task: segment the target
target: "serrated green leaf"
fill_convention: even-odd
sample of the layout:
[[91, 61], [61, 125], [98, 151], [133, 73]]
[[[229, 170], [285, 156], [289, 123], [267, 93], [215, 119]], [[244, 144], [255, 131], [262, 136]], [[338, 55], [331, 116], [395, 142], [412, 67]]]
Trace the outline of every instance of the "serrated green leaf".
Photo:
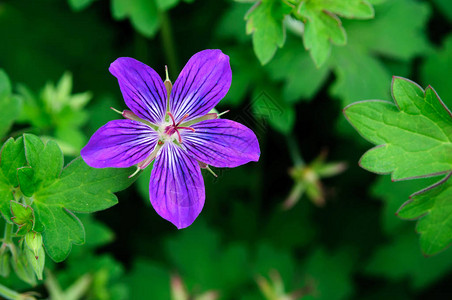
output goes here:
[[437, 253], [451, 244], [452, 240], [452, 220], [450, 216], [452, 215], [452, 204], [450, 200], [452, 199], [452, 180], [450, 179], [452, 172], [447, 177], [438, 183], [430, 187], [425, 190], [412, 195], [411, 199], [402, 206], [397, 214], [402, 218], [409, 219], [421, 218], [418, 222], [416, 229], [421, 234], [420, 238], [421, 248], [426, 255], [432, 255]]
[[331, 51], [331, 43], [338, 45], [345, 45], [347, 41], [346, 33], [338, 16], [341, 16], [346, 18], [365, 19], [373, 18], [374, 12], [372, 5], [368, 2], [363, 0], [340, 0], [336, 1], [324, 0], [315, 0], [311, 1], [306, 1], [299, 5], [298, 10], [299, 16], [305, 20], [305, 26], [303, 36], [304, 46], [310, 53], [315, 63], [318, 67], [322, 66], [328, 58]]
[[302, 8], [300, 12], [303, 17], [307, 19], [304, 30], [303, 39], [305, 49], [310, 51], [311, 56], [315, 64], [319, 67], [325, 63], [331, 52], [331, 42], [337, 45], [346, 45], [346, 34], [339, 18], [333, 14], [329, 13], [326, 11], [313, 9], [308, 4], [312, 2], [306, 2], [307, 4], [302, 6]]
[[12, 95], [11, 84], [8, 77], [4, 71], [0, 68], [0, 112], [2, 113], [2, 117], [0, 119], [0, 137], [3, 137], [9, 130], [13, 122], [19, 115], [21, 107], [21, 103], [20, 99]]
[[[428, 20], [429, 8], [427, 4], [409, 0], [392, 0], [375, 7], [377, 18], [363, 22], [359, 21], [347, 20], [343, 23], [348, 35], [347, 45], [343, 47], [335, 47], [329, 62], [335, 74], [337, 79], [330, 89], [330, 94], [339, 98], [344, 106], [356, 101], [366, 99], [386, 99], [390, 96], [388, 87], [392, 74], [403, 75], [399, 72], [394, 73], [388, 66], [388, 62], [395, 61], [409, 69], [410, 65], [405, 63], [416, 56], [424, 54], [430, 47], [424, 29]], [[416, 18], [405, 18], [407, 14], [416, 15]], [[390, 58], [382, 61], [381, 56]], [[351, 128], [347, 126], [343, 126], [344, 129]], [[428, 82], [436, 87], [432, 82]]]
[[392, 92], [396, 105], [390, 102], [382, 101], [364, 101], [353, 104], [344, 109], [344, 113], [349, 121], [362, 136], [378, 146], [365, 153], [360, 161], [360, 165], [367, 170], [377, 173], [392, 173], [393, 180], [398, 180], [416, 177], [426, 177], [448, 172], [452, 170], [452, 116], [449, 110], [444, 105], [432, 88], [428, 87], [425, 91], [415, 83], [405, 79], [394, 77], [392, 87]]
[[85, 237], [84, 229], [80, 221], [71, 211], [88, 213], [108, 208], [117, 203], [117, 197], [112, 193], [128, 187], [134, 180], [126, 178], [132, 173], [132, 169], [95, 169], [86, 165], [81, 158], [75, 159], [62, 170], [63, 160], [62, 153], [55, 142], [50, 141], [45, 144], [38, 138], [32, 135], [24, 135], [26, 155], [29, 164], [34, 170], [33, 180], [36, 189], [33, 195], [33, 207], [36, 219], [35, 230], [42, 232], [46, 249], [50, 257], [56, 261], [63, 261], [71, 250], [71, 245], [84, 243]]
[[[350, 43], [357, 47], [363, 47], [367, 49], [371, 52], [380, 54], [395, 59], [408, 60], [417, 55], [425, 54], [430, 48], [425, 31], [426, 24], [429, 20], [430, 10], [428, 3], [408, 0], [393, 0], [376, 7], [376, 18], [368, 21], [350, 24], [346, 24], [347, 33], [350, 38]], [[415, 15], [415, 18], [406, 18], [407, 15]]]
[[412, 224], [406, 222], [395, 216], [395, 212], [399, 209], [402, 204], [407, 201], [410, 195], [438, 181], [438, 177], [424, 178], [413, 180], [396, 181], [396, 182], [391, 181], [390, 176], [380, 176], [372, 187], [372, 195], [382, 200], [383, 204], [381, 219], [381, 223], [383, 231], [387, 235], [397, 236], [405, 232], [404, 230], [408, 228], [412, 229]]
[[246, 29], [247, 34], [252, 34], [253, 48], [255, 53], [262, 65], [268, 63], [274, 55], [278, 47], [283, 47], [285, 40], [285, 29], [283, 23], [284, 16], [290, 12], [290, 8], [282, 4], [282, 1], [270, 0], [263, 0], [254, 5], [245, 16], [245, 20], [247, 20]]
[[14, 199], [14, 195], [13, 194], [14, 188], [18, 186], [17, 169], [27, 164], [26, 163], [22, 136], [15, 141], [12, 137], [6, 141], [2, 147], [0, 154], [0, 212], [9, 224], [12, 216], [10, 208], [10, 201]]
[[372, 5], [368, 1], [364, 0], [342, 0], [338, 1], [324, 0], [311, 0], [311, 5], [315, 5], [317, 8], [317, 10], [326, 10], [330, 12], [346, 18], [367, 19], [374, 17], [374, 11]]
[[340, 98], [343, 107], [355, 101], [365, 99], [383, 99], [389, 97], [389, 89], [387, 88], [390, 83], [391, 75], [382, 63], [377, 59], [360, 49], [347, 46], [347, 47], [335, 49], [334, 53], [332, 56], [334, 72], [336, 76], [336, 80], [330, 88], [330, 95]]

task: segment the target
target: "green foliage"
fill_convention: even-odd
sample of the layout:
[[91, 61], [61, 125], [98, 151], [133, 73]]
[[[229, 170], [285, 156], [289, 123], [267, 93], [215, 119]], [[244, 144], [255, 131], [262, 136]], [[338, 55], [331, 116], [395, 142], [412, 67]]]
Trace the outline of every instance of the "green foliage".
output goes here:
[[383, 202], [383, 210], [381, 216], [381, 225], [384, 233], [389, 236], [396, 236], [401, 233], [405, 233], [407, 228], [412, 228], [411, 224], [401, 219], [394, 216], [396, 211], [404, 204], [411, 194], [437, 182], [439, 178], [435, 177], [427, 178], [422, 178], [414, 180], [392, 181], [391, 176], [380, 176], [379, 177], [373, 186], [371, 192], [373, 196], [380, 198]]
[[32, 205], [36, 219], [35, 230], [39, 232], [43, 232], [44, 244], [50, 257], [56, 261], [63, 261], [70, 252], [72, 243], [81, 244], [85, 242], [85, 234], [83, 226], [80, 221], [71, 211], [89, 213], [108, 208], [117, 203], [117, 199], [112, 193], [128, 187], [134, 181], [126, 178], [131, 173], [131, 169], [93, 169], [86, 165], [80, 158], [76, 159], [63, 169], [63, 154], [55, 142], [50, 141], [45, 144], [37, 137], [30, 135], [24, 135], [24, 140], [27, 162], [34, 171], [33, 181], [36, 188], [33, 197]]
[[92, 4], [95, 0], [68, 0], [69, 4], [74, 11], [80, 11], [86, 8]]
[[412, 195], [410, 201], [404, 204], [398, 212], [399, 217], [410, 219], [414, 219], [421, 218], [418, 222], [416, 229], [421, 235], [420, 241], [423, 252], [427, 255], [435, 254], [447, 247], [452, 241], [452, 222], [449, 217], [452, 212], [450, 200], [452, 196], [452, 180], [448, 180], [451, 176], [449, 173], [443, 180], [427, 189]]
[[17, 230], [16, 235], [21, 236], [25, 235], [33, 229], [34, 223], [34, 215], [33, 210], [30, 205], [25, 205], [15, 201], [11, 201], [11, 212], [13, 216], [10, 220], [19, 227], [18, 232]]
[[[425, 91], [413, 82], [402, 78], [394, 77], [392, 87], [392, 92], [395, 103], [377, 100], [359, 102], [346, 107], [344, 111], [346, 117], [362, 136], [378, 146], [365, 153], [360, 161], [360, 165], [367, 170], [377, 173], [392, 173], [392, 180], [400, 180], [418, 177], [429, 177], [452, 172], [452, 114], [440, 99], [434, 90], [429, 86]], [[423, 218], [419, 221], [417, 229], [421, 234], [421, 247], [426, 254], [434, 254], [448, 245], [451, 241], [450, 234], [452, 230], [452, 224], [447, 223], [448, 207], [448, 201], [450, 197], [450, 184], [447, 180], [450, 174], [436, 186], [413, 195], [411, 200], [400, 209], [399, 215], [404, 218], [420, 218], [428, 212], [428, 216]]]
[[[134, 28], [146, 37], [153, 37], [157, 32], [161, 25], [161, 13], [176, 6], [181, 0], [111, 0], [111, 8], [113, 17], [117, 20], [121, 20], [127, 17], [129, 18]], [[193, 2], [193, 0], [183, 0], [186, 2]]]
[[[350, 249], [341, 249], [341, 250], [331, 254], [322, 249], [317, 249], [308, 259], [305, 266], [304, 271], [306, 274], [308, 284], [313, 286], [313, 290], [312, 294], [305, 297], [307, 299], [348, 299], [353, 291], [353, 284], [350, 279], [350, 277], [345, 274], [351, 274], [353, 267], [353, 260], [351, 256]], [[329, 271], [325, 273], [325, 266], [328, 266]]]
[[443, 101], [448, 107], [452, 107], [452, 90], [450, 86], [449, 74], [452, 67], [452, 35], [448, 35], [445, 39], [441, 48], [431, 53], [427, 58], [422, 66], [421, 71], [422, 79], [424, 83], [429, 82], [441, 96]]
[[410, 285], [415, 289], [418, 290], [425, 288], [433, 283], [444, 275], [450, 270], [452, 263], [452, 252], [448, 251], [439, 254], [435, 256], [426, 258], [418, 249], [419, 242], [414, 233], [410, 230], [405, 230], [389, 242], [385, 244], [372, 255], [369, 262], [365, 267], [365, 272], [370, 275], [382, 278], [383, 277], [393, 281], [401, 281], [409, 278]]
[[[208, 228], [204, 225], [192, 227], [190, 231], [182, 232], [176, 237], [168, 240], [166, 244], [168, 255], [174, 266], [186, 280], [187, 286], [191, 289], [196, 285], [200, 285], [203, 290], [219, 290], [223, 291], [223, 297], [228, 298], [226, 294], [228, 290], [233, 290], [246, 279], [248, 275], [241, 267], [247, 264], [247, 250], [241, 245], [230, 245], [227, 247], [222, 246], [218, 233]], [[221, 270], [221, 279], [219, 276], [218, 270]]]
[[2, 116], [0, 119], [0, 137], [3, 137], [9, 130], [13, 122], [18, 116], [20, 112], [21, 106], [21, 101], [16, 96], [12, 94], [12, 90], [10, 81], [6, 73], [0, 68], [0, 109]]
[[[43, 1], [5, 1], [0, 6], [0, 25], [2, 66], [7, 72], [0, 71], [0, 135], [3, 145], [0, 155], [0, 209], [6, 221], [0, 223], [0, 231], [5, 232], [0, 249], [0, 281], [0, 299], [4, 285], [25, 294], [15, 296], [34, 298], [26, 291], [32, 288], [51, 299], [245, 299], [341, 299], [430, 298], [450, 292], [443, 282], [452, 269], [450, 249], [427, 258], [423, 256], [411, 223], [396, 217], [394, 212], [413, 195], [398, 212], [399, 217], [417, 220], [423, 254], [432, 254], [450, 244], [450, 149], [438, 140], [413, 133], [437, 134], [449, 130], [430, 114], [410, 115], [389, 103], [360, 111], [367, 116], [381, 116], [381, 125], [371, 139], [379, 146], [400, 150], [396, 155], [373, 158], [371, 170], [405, 177], [430, 175], [440, 169], [441, 176], [391, 182], [391, 175], [375, 177], [353, 164], [368, 146], [340, 114], [340, 108], [363, 99], [389, 99], [391, 75], [420, 79], [423, 86], [433, 85], [449, 109], [452, 105], [449, 79], [451, 55], [450, 1], [440, 0], [277, 0], [197, 1], [190, 6], [179, 0]], [[92, 132], [117, 116], [108, 107], [125, 108], [115, 78], [108, 73], [108, 65], [118, 57], [129, 56], [144, 62], [161, 73], [165, 64], [176, 72], [195, 51], [217, 47], [230, 57], [233, 74], [232, 85], [218, 111], [231, 110], [225, 117], [243, 123], [257, 134], [262, 154], [259, 163], [232, 169], [214, 169], [220, 177], [204, 176], [207, 199], [199, 220], [191, 227], [179, 232], [159, 220], [149, 203], [149, 167], [138, 177], [136, 185], [120, 195], [121, 204], [98, 215], [102, 222], [83, 212], [103, 209], [117, 202], [111, 192], [128, 185], [130, 170], [90, 170], [79, 157], [63, 169], [61, 149], [65, 155], [75, 156]], [[348, 162], [349, 167], [343, 175], [315, 181], [313, 196], [323, 193], [325, 201], [321, 209], [303, 197], [290, 211], [280, 205], [301, 179], [317, 179], [311, 173], [289, 172], [297, 164], [290, 140], [296, 141], [307, 163], [326, 149], [332, 160]], [[83, 245], [74, 245], [63, 265], [46, 258], [43, 281], [37, 280], [44, 266], [45, 250], [62, 253], [74, 242], [86, 241]], [[23, 132], [39, 135], [42, 142], [25, 152]], [[57, 78], [66, 69], [74, 74], [74, 93], [70, 75], [39, 90], [43, 82]], [[44, 237], [30, 248], [26, 240], [36, 234]], [[378, 122], [361, 119], [365, 133]], [[425, 99], [440, 103], [429, 87]], [[440, 145], [433, 155], [423, 148], [434, 147], [436, 140]], [[392, 136], [386, 122], [397, 125]], [[444, 159], [446, 169], [436, 163]], [[448, 149], [444, 155], [439, 154], [441, 147]], [[402, 170], [396, 163], [404, 162]]]
[[280, 48], [284, 45], [285, 39], [285, 26], [283, 21], [286, 19], [294, 27], [300, 28], [297, 30], [302, 33], [305, 48], [310, 51], [311, 56], [317, 67], [321, 67], [327, 60], [330, 54], [331, 48], [331, 43], [342, 46], [346, 44], [346, 34], [338, 15], [345, 18], [366, 19], [373, 18], [374, 12], [372, 5], [368, 2], [364, 0], [334, 1], [326, 1], [322, 0], [310, 1], [301, 0], [295, 1], [287, 1], [263, 0], [256, 3], [244, 17], [248, 21], [246, 30], [248, 34], [253, 34], [253, 47], [256, 55], [262, 64], [268, 63], [274, 55], [278, 47]]
[[302, 1], [298, 7], [298, 12], [305, 21], [304, 36], [303, 34], [305, 48], [309, 51], [316, 65], [321, 66], [325, 63], [330, 53], [331, 47], [331, 43], [342, 46], [346, 44], [346, 34], [340, 20], [337, 15], [347, 18], [363, 18], [361, 19], [373, 18], [374, 14], [372, 6], [366, 0], [332, 1], [316, 0], [318, 1]]
[[18, 121], [21, 123], [29, 123], [38, 134], [51, 137], [46, 138], [55, 139], [59, 144], [65, 154], [75, 156], [86, 142], [86, 138], [79, 128], [87, 122], [88, 114], [83, 109], [92, 97], [90, 92], [72, 94], [72, 75], [69, 73], [64, 73], [57, 85], [48, 82], [37, 97], [29, 90], [24, 86], [19, 86], [18, 90], [23, 100], [23, 109]]
[[284, 16], [290, 12], [290, 8], [284, 5], [282, 1], [272, 0], [264, 0], [256, 3], [248, 12], [245, 17], [247, 21], [246, 28], [246, 32], [253, 35], [253, 45], [254, 51], [259, 60], [263, 65], [269, 62], [274, 55], [278, 47], [283, 47], [285, 40], [285, 30], [283, 24]]
[[393, 80], [392, 89], [395, 104], [385, 101], [365, 101], [350, 105], [344, 109], [344, 113], [350, 122], [362, 136], [378, 146], [365, 153], [360, 161], [360, 165], [367, 170], [377, 173], [392, 173], [393, 180], [399, 180], [416, 177], [432, 176], [452, 171], [452, 120], [450, 111], [444, 105], [439, 98], [433, 88], [428, 87], [425, 91], [413, 82], [395, 76]]
[[17, 169], [25, 165], [25, 159], [23, 143], [23, 138], [19, 138], [15, 141], [11, 137], [3, 144], [0, 154], [0, 211], [7, 222], [11, 222], [10, 200], [14, 200], [14, 190], [19, 184], [18, 180], [16, 176]]

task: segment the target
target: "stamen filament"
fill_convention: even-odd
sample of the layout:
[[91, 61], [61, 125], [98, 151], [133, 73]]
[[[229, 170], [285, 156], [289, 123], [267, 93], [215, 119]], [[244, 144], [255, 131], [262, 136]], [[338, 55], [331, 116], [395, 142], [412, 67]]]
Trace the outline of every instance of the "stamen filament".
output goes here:
[[189, 115], [190, 114], [188, 114], [184, 115], [184, 117], [175, 125], [177, 126], [182, 123], [182, 121], [186, 119]]
[[192, 130], [190, 131], [195, 132], [195, 129], [190, 127], [179, 127], [176, 129], [181, 129]]
[[141, 171], [141, 168], [137, 166], [137, 168], [135, 172], [129, 176], [128, 177], [128, 178], [132, 178], [133, 177]]
[[109, 108], [111, 109], [117, 113], [122, 114], [120, 115], [124, 114], [120, 111], [112, 107]]
[[168, 111], [167, 113], [170, 117], [173, 123], [173, 126], [177, 127], [175, 126], [177, 126], [175, 122], [175, 119], [171, 112]]
[[206, 169], [215, 177], [218, 178], [218, 175], [213, 172], [214, 171], [210, 169], [209, 165], [206, 165], [205, 168]]
[[219, 117], [231, 111], [229, 110], [227, 110], [217, 115], [217, 117]]

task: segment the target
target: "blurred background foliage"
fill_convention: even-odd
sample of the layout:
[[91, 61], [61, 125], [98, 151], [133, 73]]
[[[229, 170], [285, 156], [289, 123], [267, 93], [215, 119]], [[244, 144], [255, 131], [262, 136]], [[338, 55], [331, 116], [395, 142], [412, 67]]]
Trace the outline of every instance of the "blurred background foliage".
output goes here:
[[167, 64], [173, 81], [191, 55], [205, 48], [219, 48], [230, 57], [233, 73], [232, 86], [218, 110], [232, 109], [227, 116], [252, 128], [259, 138], [262, 154], [259, 163], [232, 169], [217, 169], [218, 178], [205, 174], [207, 200], [203, 212], [191, 227], [179, 231], [156, 214], [149, 203], [148, 188], [150, 168], [142, 174], [135, 185], [119, 194], [119, 205], [93, 216], [81, 215], [86, 231], [86, 245], [74, 247], [68, 259], [58, 266], [47, 259], [44, 280], [32, 287], [0, 267], [2, 284], [19, 291], [33, 290], [50, 299], [272, 299], [430, 299], [452, 295], [452, 249], [431, 257], [423, 257], [413, 222], [402, 221], [394, 215], [410, 194], [434, 182], [430, 179], [394, 183], [386, 176], [377, 177], [359, 168], [356, 161], [369, 146], [344, 119], [340, 110], [349, 103], [366, 99], [390, 99], [391, 75], [408, 77], [424, 86], [433, 85], [448, 107], [452, 107], [452, 88], [450, 83], [452, 64], [452, 3], [448, 0], [394, 0], [350, 1], [349, 11], [338, 4], [333, 14], [324, 14], [325, 1], [309, 1], [301, 8], [292, 0], [266, 0], [252, 8], [256, 1], [158, 0], [59, 0], [21, 1], [5, 0], [0, 2], [0, 76], [0, 133], [3, 138], [11, 127], [10, 136], [31, 132], [57, 141], [68, 158], [76, 156], [91, 134], [104, 123], [118, 117], [109, 107], [125, 108], [116, 80], [108, 71], [109, 64], [119, 56], [129, 56], [145, 62], [163, 76]]

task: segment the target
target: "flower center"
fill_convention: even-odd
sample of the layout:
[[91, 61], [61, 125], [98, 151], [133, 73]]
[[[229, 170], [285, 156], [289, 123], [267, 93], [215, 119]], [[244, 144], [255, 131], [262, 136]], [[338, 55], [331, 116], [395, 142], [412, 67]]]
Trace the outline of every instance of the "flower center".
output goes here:
[[184, 127], [179, 125], [190, 115], [186, 114], [176, 125], [175, 119], [171, 112], [167, 112], [167, 113], [170, 117], [172, 121], [172, 124], [165, 126], [163, 130], [163, 138], [164, 140], [168, 140], [168, 139], [172, 140], [172, 135], [177, 134], [178, 139], [179, 143], [183, 143], [182, 142], [181, 136], [179, 130], [183, 129], [188, 130], [195, 132], [195, 129], [194, 129], [190, 127]]

